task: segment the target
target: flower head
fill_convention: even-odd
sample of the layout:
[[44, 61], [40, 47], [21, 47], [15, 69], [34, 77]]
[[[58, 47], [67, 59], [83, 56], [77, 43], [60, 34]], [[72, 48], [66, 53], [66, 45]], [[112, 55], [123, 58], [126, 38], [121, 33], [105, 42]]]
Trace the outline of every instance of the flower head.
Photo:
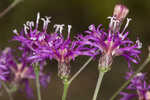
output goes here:
[[[73, 40], [75, 41], [71, 41], [70, 34], [70, 30], [71, 26], [69, 24], [68, 26], [68, 35], [66, 39], [64, 37], [62, 34], [62, 33], [59, 34], [58, 37], [59, 43], [55, 42], [52, 42], [54, 46], [51, 46], [51, 47], [53, 51], [53, 58], [57, 60], [58, 62], [58, 75], [65, 78], [65, 77], [69, 77], [70, 71], [70, 61], [75, 59], [77, 56], [81, 55], [85, 55], [92, 56], [92, 52], [93, 54], [95, 53], [90, 51], [93, 51], [88, 48], [84, 48], [81, 46], [80, 45], [79, 41]], [[59, 33], [55, 33], [53, 34], [57, 34]], [[60, 29], [62, 29], [61, 27]], [[59, 31], [61, 32], [61, 30]], [[57, 31], [57, 28], [56, 29]]]
[[142, 44], [138, 39], [135, 43], [128, 38], [128, 36], [129, 32], [125, 32], [126, 29], [131, 19], [127, 19], [127, 22], [122, 32], [120, 32], [120, 30], [116, 29], [119, 27], [115, 25], [117, 24], [115, 23], [120, 23], [119, 19], [118, 21], [114, 15], [113, 17], [109, 17], [110, 19], [110, 26], [108, 30], [109, 31], [104, 31], [104, 28], [103, 30], [102, 25], [100, 25], [96, 28], [93, 24], [89, 26], [89, 30], [85, 31], [86, 35], [85, 36], [79, 35], [78, 38], [79, 39], [81, 44], [85, 46], [88, 46], [92, 48], [95, 48], [100, 51], [101, 56], [99, 62], [99, 66], [105, 66], [109, 67], [112, 63], [113, 57], [118, 56], [124, 56], [125, 58], [128, 62], [130, 61], [135, 63], [139, 63], [138, 62], [136, 59], [136, 58], [139, 59], [140, 50], [139, 52], [139, 50], [142, 46]]
[[48, 23], [50, 22], [50, 17], [46, 17], [46, 19], [42, 18], [41, 19], [43, 21], [44, 21], [43, 27], [43, 31], [39, 31], [38, 28], [38, 24], [40, 20], [40, 17], [39, 12], [38, 14], [35, 29], [33, 29], [34, 24], [31, 20], [31, 22], [28, 21], [24, 26], [24, 30], [19, 34], [18, 33], [15, 29], [14, 33], [18, 34], [12, 39], [19, 41], [23, 45], [19, 48], [24, 51], [25, 55], [29, 55], [28, 60], [35, 62], [43, 61], [48, 58], [48, 59], [52, 59], [52, 58], [58, 61], [58, 75], [62, 77], [68, 77], [70, 73], [70, 61], [75, 59], [77, 56], [81, 55], [85, 55], [92, 56], [94, 52], [90, 52], [93, 51], [95, 50], [89, 50], [91, 49], [80, 46], [80, 42], [76, 40], [72, 41], [70, 37], [71, 30], [72, 26], [70, 25], [68, 25], [68, 34], [66, 39], [62, 34], [63, 32], [63, 28], [66, 26], [63, 24], [54, 24], [55, 32], [48, 34], [46, 30], [47, 30]]
[[[32, 93], [32, 89], [30, 87], [29, 82], [30, 80], [34, 80], [35, 79], [35, 75], [34, 70], [32, 65], [28, 62], [27, 61], [25, 56], [20, 57], [19, 60], [16, 60], [14, 56], [12, 54], [12, 49], [10, 48], [6, 48], [2, 53], [0, 57], [0, 63], [2, 70], [3, 72], [4, 70], [4, 75], [2, 71], [2, 73], [4, 78], [4, 82], [8, 82], [9, 84], [10, 85], [18, 89], [21, 85], [25, 85], [25, 89], [28, 95], [28, 96], [32, 96], [33, 95]], [[49, 76], [45, 75], [42, 71], [42, 68], [40, 71], [40, 81], [42, 85], [43, 83], [44, 87], [46, 83], [49, 82]]]
[[[120, 94], [124, 96], [119, 100], [132, 100], [136, 98], [136, 99], [141, 100], [150, 100], [150, 95], [149, 97], [150, 91], [150, 85], [147, 84], [145, 80], [145, 74], [141, 73], [139, 73], [130, 81], [132, 82], [128, 85], [127, 90], [129, 90], [133, 92], [131, 93], [121, 92]], [[134, 73], [132, 72], [128, 72], [126, 78], [128, 81], [129, 77]]]
[[6, 48], [5, 50], [0, 53], [0, 80], [6, 81], [7, 80], [8, 80], [9, 71], [7, 66], [9, 65], [6, 63], [11, 62], [12, 62], [12, 55], [10, 53], [10, 48]]
[[[35, 24], [33, 21], [27, 21], [25, 25], [24, 23], [24, 27], [23, 29], [20, 33], [15, 29], [13, 32], [17, 35], [13, 37], [13, 40], [16, 40], [20, 42], [22, 46], [18, 47], [25, 52], [22, 52], [31, 56], [32, 54], [32, 58], [30, 59], [36, 59], [36, 61], [41, 61], [46, 58], [52, 58], [51, 53], [52, 55], [52, 53], [50, 49], [46, 51], [44, 51], [45, 49], [45, 47], [49, 46], [49, 39], [54, 39], [52, 38], [51, 37], [51, 36], [47, 34], [47, 29], [49, 22], [50, 24], [50, 19], [51, 17], [40, 18], [40, 13], [37, 14], [37, 19]], [[41, 31], [38, 30], [39, 22], [41, 19], [43, 22], [43, 30]]]

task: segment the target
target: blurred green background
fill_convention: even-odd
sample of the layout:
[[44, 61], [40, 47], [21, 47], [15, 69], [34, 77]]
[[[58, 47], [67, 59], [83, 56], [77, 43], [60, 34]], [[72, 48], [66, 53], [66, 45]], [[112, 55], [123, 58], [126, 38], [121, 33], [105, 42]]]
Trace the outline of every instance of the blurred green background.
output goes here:
[[[2, 18], [0, 18], [0, 48], [2, 49], [8, 46], [12, 46], [14, 48], [18, 47], [15, 42], [10, 41], [13, 36], [12, 30], [16, 28], [16, 29], [21, 30], [25, 22], [29, 20], [36, 20], [36, 16], [37, 12], [41, 12], [41, 16], [52, 16], [52, 22], [50, 25], [49, 31], [53, 30], [52, 27], [55, 24], [67, 24], [65, 25], [71, 24], [73, 27], [71, 35], [72, 36], [76, 35], [77, 33], [81, 33], [88, 28], [91, 23], [96, 25], [101, 24], [107, 29], [109, 21], [107, 18], [108, 16], [112, 16], [113, 9], [116, 3], [120, 3], [125, 4], [130, 10], [128, 17], [133, 18], [128, 28], [128, 30], [130, 33], [129, 37], [135, 41], [138, 36], [143, 44], [140, 64], [138, 65], [133, 64], [133, 67], [136, 69], [144, 60], [148, 54], [147, 46], [150, 44], [150, 0], [25, 0], [19, 4], [9, 12]], [[93, 95], [98, 76], [97, 63], [98, 59], [96, 59], [91, 62], [83, 72], [74, 80], [69, 89], [67, 100], [91, 100]], [[98, 96], [98, 100], [101, 96], [101, 100], [108, 100], [113, 93], [125, 82], [124, 77], [126, 71], [128, 71], [127, 66], [127, 62], [121, 57], [116, 57], [114, 60], [111, 71], [107, 73], [104, 78], [102, 84], [100, 95]], [[46, 67], [47, 71], [51, 73], [51, 81], [48, 86], [48, 88], [42, 88], [42, 100], [61, 100], [62, 90], [63, 92], [63, 86], [61, 80], [57, 76], [57, 61], [49, 61]], [[84, 63], [89, 57], [80, 57], [75, 60], [76, 61], [71, 63], [72, 67], [72, 74], [74, 74]], [[0, 13], [11, 4], [13, 0], [0, 0]], [[14, 100], [27, 100], [26, 96], [24, 92], [18, 92], [14, 94]], [[0, 100], [9, 100], [6, 93], [0, 97]], [[35, 86], [36, 85], [32, 84], [34, 91], [35, 96], [34, 100], [36, 100], [36, 91]], [[148, 72], [148, 77], [150, 70], [149, 64], [144, 71]]]

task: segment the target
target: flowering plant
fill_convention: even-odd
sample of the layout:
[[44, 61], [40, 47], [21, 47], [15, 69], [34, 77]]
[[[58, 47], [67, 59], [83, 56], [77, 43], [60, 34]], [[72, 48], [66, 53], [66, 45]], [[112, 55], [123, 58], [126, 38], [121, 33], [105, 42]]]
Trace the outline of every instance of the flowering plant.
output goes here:
[[[26, 92], [29, 97], [33, 97], [33, 92], [31, 87], [29, 83], [30, 83], [31, 79], [35, 81], [37, 90], [37, 96], [38, 100], [42, 100], [41, 91], [41, 86], [46, 87], [50, 80], [50, 76], [44, 72], [48, 59], [49, 61], [56, 60], [58, 63], [58, 75], [62, 82], [64, 86], [64, 92], [63, 90], [62, 100], [66, 100], [69, 87], [72, 82], [83, 70], [92, 60], [96, 61], [97, 56], [99, 56], [98, 65], [98, 69], [99, 75], [93, 98], [92, 100], [96, 100], [98, 95], [102, 80], [105, 74], [110, 71], [113, 61], [116, 56], [123, 56], [127, 60], [128, 64], [129, 72], [127, 73], [126, 80], [127, 80], [122, 86], [109, 100], [114, 100], [119, 93], [122, 94], [120, 100], [131, 100], [135, 98], [139, 100], [150, 100], [150, 85], [147, 84], [146, 78], [146, 74], [140, 73], [143, 68], [149, 63], [150, 59], [150, 54], [145, 61], [139, 68], [136, 72], [131, 66], [131, 62], [136, 63], [134, 64], [139, 64], [142, 45], [138, 37], [135, 42], [130, 39], [128, 35], [127, 28], [132, 18], [127, 18], [126, 24], [122, 30], [123, 23], [126, 19], [127, 14], [129, 13], [129, 9], [125, 5], [117, 4], [114, 9], [113, 16], [108, 18], [110, 21], [108, 27], [108, 29], [104, 29], [101, 24], [97, 27], [93, 24], [88, 27], [88, 29], [81, 34], [81, 33], [72, 38], [71, 37], [71, 32], [72, 26], [67, 24], [67, 31], [68, 32], [63, 32], [66, 28], [64, 24], [53, 24], [54, 31], [49, 32], [48, 27], [51, 22], [51, 17], [47, 16], [43, 18], [40, 17], [40, 13], [37, 13], [37, 17], [35, 22], [33, 21], [27, 21], [24, 26], [20, 32], [16, 29], [13, 30], [14, 35], [12, 40], [20, 43], [18, 48], [22, 55], [18, 56], [14, 56], [17, 50], [15, 50], [9, 47], [5, 48], [0, 54], [0, 85], [5, 89], [9, 96], [11, 100], [13, 99], [12, 93], [17, 92], [15, 91], [19, 90], [23, 91], [22, 86], [23, 84]], [[89, 60], [73, 75], [71, 75], [71, 61], [75, 62], [76, 57], [80, 57], [81, 56], [90, 56]], [[135, 93], [130, 93], [122, 91], [127, 85], [127, 89], [132, 91]], [[43, 25], [42, 29], [38, 26], [42, 20]], [[66, 35], [64, 33], [68, 34]]]

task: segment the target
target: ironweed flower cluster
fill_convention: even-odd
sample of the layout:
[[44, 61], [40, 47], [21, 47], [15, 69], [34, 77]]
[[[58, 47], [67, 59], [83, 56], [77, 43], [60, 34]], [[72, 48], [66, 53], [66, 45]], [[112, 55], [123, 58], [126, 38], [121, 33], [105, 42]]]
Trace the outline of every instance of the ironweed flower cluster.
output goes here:
[[[99, 61], [98, 67], [99, 71], [99, 76], [96, 88], [94, 93], [93, 100], [96, 100], [101, 83], [104, 75], [107, 71], [111, 69], [110, 65], [111, 66], [113, 62], [114, 57], [118, 56], [122, 56], [128, 61], [128, 66], [131, 70], [131, 62], [138, 64], [140, 60], [139, 54], [141, 53], [140, 48], [142, 48], [142, 44], [138, 39], [134, 42], [128, 38], [129, 33], [126, 30], [131, 20], [132, 19], [128, 18], [127, 19], [126, 23], [122, 30], [122, 25], [129, 11], [129, 10], [125, 5], [117, 4], [114, 9], [113, 16], [108, 18], [110, 21], [108, 26], [109, 26], [107, 30], [104, 29], [101, 24], [97, 27], [93, 24], [89, 26], [87, 30], [83, 34], [79, 34], [71, 39], [70, 35], [72, 26], [71, 25], [67, 25], [68, 30], [66, 36], [63, 29], [67, 27], [63, 24], [53, 24], [54, 32], [48, 32], [48, 27], [51, 22], [51, 17], [47, 16], [43, 18], [40, 17], [40, 13], [37, 14], [37, 18], [35, 22], [33, 21], [27, 21], [24, 25], [23, 29], [19, 33], [16, 28], [12, 33], [16, 33], [12, 40], [18, 41], [21, 45], [18, 47], [21, 52], [21, 57], [14, 57], [13, 53], [11, 48], [7, 48], [1, 52], [0, 59], [0, 81], [8, 84], [18, 89], [22, 85], [24, 85], [26, 91], [29, 96], [33, 96], [31, 86], [30, 88], [29, 81], [32, 80], [36, 80], [36, 84], [38, 97], [38, 100], [41, 100], [40, 88], [40, 84], [45, 87], [49, 81], [50, 77], [43, 72], [45, 64], [47, 59], [50, 60], [55, 59], [58, 63], [58, 75], [63, 81], [64, 86], [64, 90], [62, 100], [66, 100], [67, 92], [70, 85], [73, 79], [75, 79], [90, 61], [89, 59], [73, 77], [69, 79], [71, 70], [70, 62], [75, 60], [76, 57], [81, 56], [91, 56], [90, 60], [92, 58], [98, 55], [100, 56]], [[120, 92], [123, 96], [120, 100], [129, 100], [137, 96], [139, 100], [150, 100], [150, 91], [149, 93], [150, 86], [146, 84], [145, 78], [145, 74], [139, 73], [132, 79], [131, 84], [126, 88], [129, 90], [135, 90], [137, 94], [131, 94], [124, 92]], [[128, 79], [133, 73], [132, 69], [127, 75], [126, 79]], [[42, 30], [39, 26], [41, 20], [43, 24]]]
[[[132, 93], [123, 92], [119, 93], [123, 96], [120, 100], [132, 100], [136, 99], [141, 100], [150, 100], [150, 85], [147, 84], [145, 76], [147, 74], [143, 73], [138, 73], [131, 81], [131, 82], [126, 89], [129, 91], [132, 91]], [[126, 78], [128, 81], [129, 77], [134, 73], [132, 71], [130, 72], [128, 72]]]
[[[20, 60], [15, 59], [15, 58], [12, 53], [13, 50], [10, 48], [6, 48], [1, 52], [0, 61], [1, 71], [2, 73], [1, 77], [1, 81], [4, 81], [4, 83], [8, 83], [10, 87], [18, 89], [21, 88], [19, 87], [24, 85], [25, 86], [25, 90], [28, 96], [31, 97], [33, 96], [32, 89], [29, 84], [30, 79], [31, 80], [34, 80], [35, 79], [35, 75], [33, 67], [30, 63], [26, 61], [26, 57], [25, 56], [18, 58]], [[50, 77], [42, 72], [42, 68], [40, 71], [40, 82], [45, 88], [46, 86], [49, 81], [49, 79]]]
[[[35, 29], [33, 29], [34, 25], [34, 22], [32, 21], [27, 21], [26, 25], [25, 23], [24, 26], [24, 30], [19, 34], [16, 29], [14, 32], [16, 35], [13, 39], [18, 41], [22, 44], [20, 48], [24, 50], [24, 54], [25, 53], [29, 54], [28, 60], [32, 60], [33, 62], [33, 63], [41, 61], [43, 61], [46, 59], [54, 59], [58, 61], [58, 75], [63, 78], [68, 77], [70, 73], [70, 61], [76, 59], [74, 58], [80, 55], [82, 55], [93, 56], [95, 48], [91, 50], [91, 49], [80, 46], [80, 42], [76, 40], [71, 41], [70, 34], [72, 26], [70, 25], [68, 25], [68, 34], [66, 40], [65, 37], [62, 35], [63, 31], [63, 27], [66, 25], [62, 24], [54, 24], [55, 32], [48, 34], [47, 29], [50, 22], [50, 19], [51, 17], [40, 18], [40, 14], [38, 12], [37, 17], [37, 19], [35, 27]], [[39, 31], [38, 29], [38, 25], [40, 20], [44, 21], [43, 26], [43, 31]]]
[[88, 30], [84, 32], [87, 34], [85, 36], [81, 35], [78, 36], [78, 38], [83, 46], [88, 46], [91, 48], [95, 48], [95, 49], [100, 51], [100, 53], [99, 53], [101, 56], [99, 60], [99, 67], [107, 67], [111, 66], [113, 59], [116, 56], [124, 56], [126, 60], [127, 60], [130, 65], [129, 61], [136, 63], [137, 65], [138, 61], [135, 59], [139, 59], [139, 54], [141, 53], [139, 49], [142, 47], [142, 44], [138, 39], [135, 43], [131, 40], [128, 37], [129, 32], [125, 32], [126, 29], [131, 19], [129, 18], [127, 18], [127, 21], [125, 26], [123, 29], [123, 31], [120, 31], [120, 25], [121, 25], [123, 20], [127, 14], [128, 13], [128, 9], [125, 6], [121, 5], [117, 5], [115, 8], [114, 12], [114, 16], [110, 17], [108, 17], [110, 20], [109, 29], [106, 31], [103, 29], [101, 23], [97, 28], [94, 24], [90, 25]]

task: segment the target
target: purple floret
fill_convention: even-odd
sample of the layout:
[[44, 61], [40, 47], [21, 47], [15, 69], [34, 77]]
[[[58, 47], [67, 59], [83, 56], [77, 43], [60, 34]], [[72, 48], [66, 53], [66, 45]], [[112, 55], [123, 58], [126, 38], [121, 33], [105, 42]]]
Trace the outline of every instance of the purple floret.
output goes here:
[[[124, 56], [127, 61], [130, 62], [130, 61], [136, 63], [137, 65], [139, 58], [139, 54], [142, 52], [139, 50], [142, 46], [142, 43], [138, 40], [134, 43], [133, 41], [128, 38], [128, 32], [124, 32], [125, 30], [125, 29], [129, 23], [130, 19], [127, 19], [127, 23], [123, 31], [121, 32], [114, 30], [116, 31], [111, 31], [113, 30], [109, 29], [108, 32], [103, 30], [102, 25], [100, 25], [96, 28], [93, 24], [89, 26], [89, 30], [85, 31], [86, 36], [80, 35], [77, 37], [80, 42], [83, 46], [88, 46], [92, 48], [97, 48], [95, 49], [99, 50], [101, 55], [107, 57], [105, 56], [109, 57], [110, 60], [110, 65], [112, 59], [110, 59], [116, 56]], [[114, 18], [112, 23], [116, 24], [115, 23], [116, 19], [113, 17], [110, 18]]]
[[10, 73], [8, 67], [8, 62], [12, 62], [12, 56], [11, 56], [9, 48], [7, 48], [3, 51], [1, 51], [0, 56], [0, 80], [6, 81], [6, 79], [7, 81], [9, 77], [8, 77]]
[[[34, 70], [32, 64], [27, 61], [27, 57], [24, 56], [26, 55], [21, 55], [23, 56], [17, 59], [12, 55], [12, 51], [11, 48], [6, 48], [1, 54], [0, 59], [0, 63], [1, 67], [0, 68], [0, 73], [2, 68], [2, 73], [0, 75], [2, 74], [4, 78], [0, 79], [7, 83], [11, 86], [15, 86], [16, 88], [20, 90], [20, 86], [24, 85], [25, 87], [26, 92], [30, 97], [33, 96], [32, 89], [29, 84], [30, 80], [35, 80], [35, 75]], [[43, 68], [41, 65], [40, 76], [40, 83], [45, 87], [49, 81], [50, 76], [43, 73], [43, 69], [41, 68]]]
[[[120, 100], [132, 100], [136, 99], [141, 100], [150, 100], [149, 93], [150, 95], [150, 85], [147, 84], [145, 78], [145, 74], [141, 73], [138, 73], [131, 81], [131, 82], [126, 89], [129, 90], [127, 91], [132, 93], [121, 92], [120, 94], [123, 96]], [[132, 70], [131, 72], [128, 72], [126, 78], [127, 81], [129, 78], [133, 73]]]
[[[18, 48], [20, 49], [24, 52], [22, 53], [28, 54], [29, 58], [29, 60], [34, 60], [34, 62], [42, 61], [46, 59], [46, 58], [50, 58], [51, 60], [52, 56], [52, 50], [50, 48], [46, 48], [49, 46], [49, 41], [54, 40], [52, 39], [56, 36], [49, 35], [47, 34], [47, 30], [48, 24], [50, 21], [50, 19], [51, 17], [40, 18], [40, 16], [40, 15], [38, 12], [36, 23], [32, 22], [34, 21], [27, 21], [25, 25], [24, 23], [24, 28], [19, 34], [16, 29], [13, 32], [17, 35], [13, 37], [13, 40], [16, 40], [20, 42], [21, 44], [22, 45]], [[38, 30], [38, 26], [39, 22], [40, 19], [44, 22], [43, 25], [43, 30], [41, 31]], [[35, 23], [35, 28], [34, 29], [34, 25]]]
[[[38, 28], [38, 27], [40, 16], [38, 12], [37, 19], [35, 29], [33, 29], [34, 25], [34, 22], [31, 21], [31, 22], [28, 21], [24, 26], [24, 30], [19, 34], [16, 29], [14, 32], [16, 35], [13, 39], [18, 41], [21, 43], [20, 50], [24, 51], [23, 52], [23, 54], [28, 55], [28, 61], [32, 61], [32, 63], [41, 62], [39, 61], [44, 61], [47, 59], [54, 59], [58, 61], [59, 72], [62, 74], [62, 73], [64, 74], [59, 76], [67, 76], [70, 72], [69, 68], [70, 64], [70, 61], [75, 59], [77, 56], [82, 55], [93, 56], [97, 53], [95, 53], [95, 48], [91, 49], [92, 48], [83, 47], [80, 43], [80, 41], [76, 40], [72, 41], [70, 37], [70, 33], [72, 26], [70, 25], [68, 25], [68, 34], [66, 38], [62, 35], [63, 31], [64, 24], [54, 24], [55, 32], [48, 34], [46, 30], [47, 30], [47, 27], [50, 21], [50, 17], [46, 17], [46, 19], [42, 18], [40, 19], [43, 21], [44, 21], [43, 27], [43, 31], [39, 31]], [[66, 75], [65, 74], [65, 73], [69, 73]]]
[[29, 57], [29, 60], [33, 60], [36, 62], [44, 60], [47, 58], [51, 59], [53, 58], [60, 62], [64, 62], [64, 60], [69, 61], [80, 55], [85, 55], [92, 56], [92, 52], [89, 52], [87, 51], [91, 49], [81, 47], [78, 41], [77, 40], [73, 41], [71, 41], [70, 37], [70, 33], [72, 26], [70, 25], [68, 25], [68, 35], [67, 39], [64, 39], [64, 35], [63, 37], [62, 32], [64, 25], [65, 24], [55, 24], [54, 26], [55, 30], [56, 31], [51, 34], [48, 34], [47, 31], [46, 31], [51, 17], [46, 17], [46, 19], [42, 18], [41, 19], [44, 22], [43, 27], [43, 31], [39, 31], [38, 29], [38, 25], [40, 20], [40, 14], [38, 12], [37, 19], [35, 29], [33, 29], [34, 26], [34, 22], [32, 21], [27, 21], [26, 25], [25, 23], [24, 25], [24, 29], [20, 34], [16, 31], [18, 30], [14, 30], [14, 33], [17, 35], [12, 38], [20, 42], [22, 46], [19, 48], [25, 52], [31, 52], [28, 54], [32, 55]]

